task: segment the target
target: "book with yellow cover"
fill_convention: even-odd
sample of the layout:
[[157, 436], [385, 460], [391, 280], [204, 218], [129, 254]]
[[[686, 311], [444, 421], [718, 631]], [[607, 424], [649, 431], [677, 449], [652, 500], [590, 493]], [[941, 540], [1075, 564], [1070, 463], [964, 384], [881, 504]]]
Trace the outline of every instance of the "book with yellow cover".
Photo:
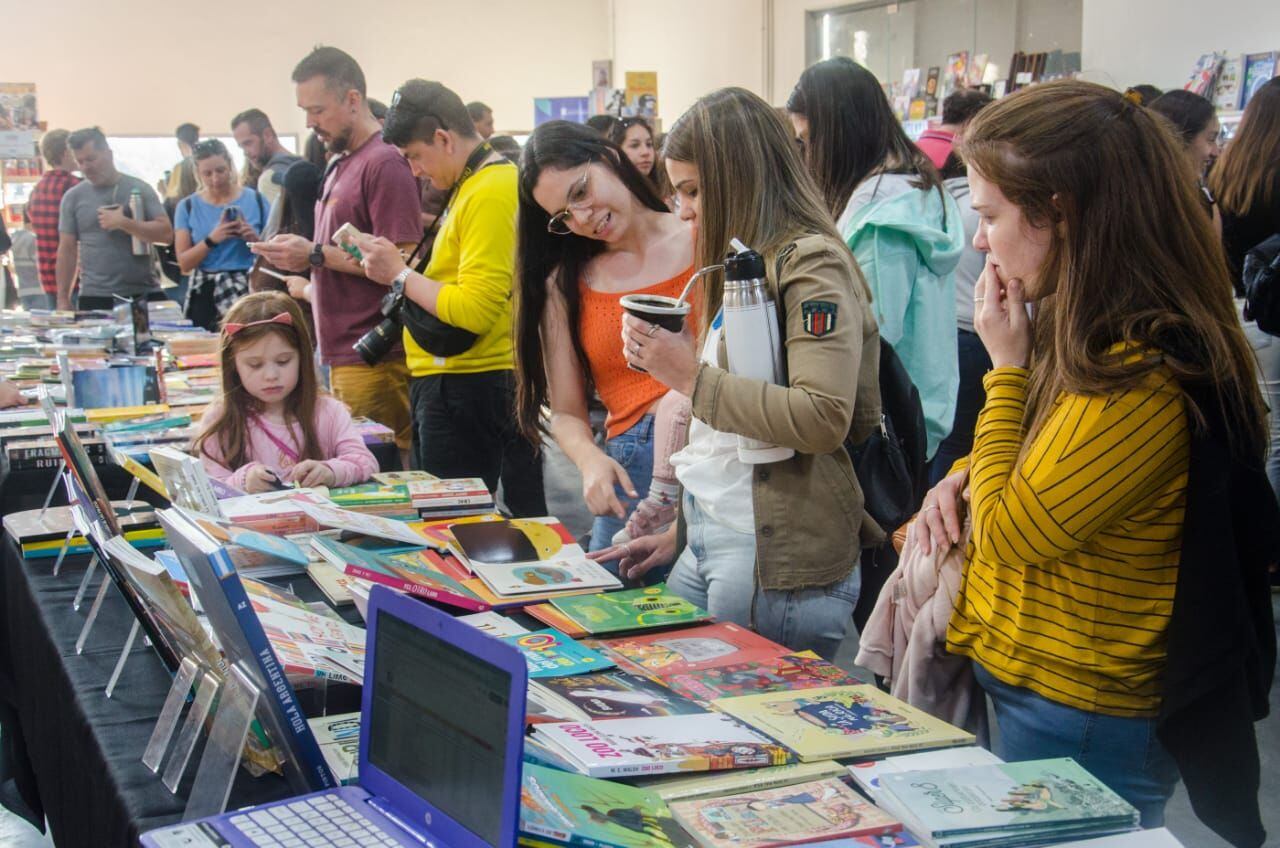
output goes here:
[[975, 736], [944, 722], [868, 684], [777, 692], [718, 699], [712, 702], [713, 707], [732, 716], [794, 751], [803, 762], [852, 757], [866, 757], [912, 750], [974, 744]]

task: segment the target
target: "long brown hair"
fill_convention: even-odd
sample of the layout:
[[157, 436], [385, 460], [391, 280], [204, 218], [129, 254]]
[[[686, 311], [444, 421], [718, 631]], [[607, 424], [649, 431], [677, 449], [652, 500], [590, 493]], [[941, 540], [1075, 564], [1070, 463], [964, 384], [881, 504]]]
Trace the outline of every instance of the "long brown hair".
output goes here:
[[[235, 356], [238, 351], [270, 334], [277, 334], [298, 352], [298, 383], [285, 401], [285, 422], [297, 421], [303, 433], [300, 459], [323, 459], [315, 428], [316, 409], [319, 392], [314, 359], [306, 322], [296, 301], [289, 295], [279, 292], [260, 292], [241, 297], [225, 315], [220, 347], [222, 409], [217, 418], [202, 431], [193, 444], [195, 452], [200, 454], [206, 441], [213, 439], [220, 449], [225, 467], [237, 469], [253, 459], [248, 453], [249, 419], [260, 412], [260, 404], [244, 387], [235, 364]], [[226, 323], [249, 324], [270, 319], [282, 313], [289, 314], [292, 323], [265, 323], [244, 327], [233, 335], [226, 332]]]
[[[844, 247], [816, 185], [801, 160], [791, 132], [768, 103], [744, 88], [723, 88], [699, 99], [671, 128], [663, 147], [664, 158], [694, 165], [698, 170], [700, 203], [697, 230], [696, 263], [699, 268], [722, 263], [734, 236], [763, 255], [770, 270], [778, 253], [798, 237], [817, 233]], [[722, 274], [708, 274], [702, 278], [700, 314], [704, 332], [719, 310], [723, 293]]]
[[[1135, 386], [1151, 371], [1166, 366], [1184, 388], [1207, 386], [1218, 399], [1234, 449], [1261, 457], [1265, 444], [1265, 409], [1256, 383], [1254, 358], [1234, 311], [1231, 286], [1221, 246], [1201, 208], [1191, 164], [1167, 122], [1110, 89], [1094, 84], [1065, 79], [1022, 90], [984, 109], [968, 127], [960, 150], [971, 171], [995, 184], [1021, 210], [1030, 224], [1052, 232], [1051, 248], [1040, 278], [1043, 292], [1035, 319], [1031, 387], [1026, 420], [1029, 444], [1061, 392], [1100, 395]], [[1120, 341], [1162, 355], [1139, 357], [1108, 352]], [[1199, 426], [1204, 418], [1189, 397], [1189, 409]]]
[[1275, 194], [1280, 191], [1280, 77], [1261, 86], [1248, 103], [1235, 136], [1228, 144], [1209, 175], [1209, 188], [1223, 212], [1245, 217], [1258, 205], [1273, 205], [1280, 200]]

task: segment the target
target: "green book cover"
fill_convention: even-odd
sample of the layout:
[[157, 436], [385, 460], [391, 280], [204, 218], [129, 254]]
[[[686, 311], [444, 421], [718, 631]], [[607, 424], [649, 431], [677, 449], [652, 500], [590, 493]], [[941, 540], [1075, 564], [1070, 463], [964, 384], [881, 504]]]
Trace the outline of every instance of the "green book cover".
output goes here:
[[595, 595], [587, 595], [553, 599], [551, 603], [561, 612], [588, 633], [597, 634], [665, 627], [701, 622], [710, 618], [707, 612], [695, 606], [669, 590], [664, 582], [652, 586]]
[[602, 846], [608, 848], [670, 848], [684, 842], [680, 828], [674, 821], [666, 804], [650, 792], [620, 783], [581, 776], [527, 763], [523, 767], [519, 829], [522, 835], [545, 838], [554, 843], [566, 845]]
[[1137, 811], [1072, 759], [1054, 759], [887, 774], [881, 778], [882, 790], [893, 798], [888, 806], [908, 811], [923, 834], [938, 838], [954, 835], [1007, 831], [1039, 831], [1089, 823], [1104, 825], [1137, 823]]
[[330, 489], [328, 493], [329, 500], [340, 507], [347, 508], [362, 506], [397, 504], [410, 504], [410, 497], [406, 485], [372, 482]]

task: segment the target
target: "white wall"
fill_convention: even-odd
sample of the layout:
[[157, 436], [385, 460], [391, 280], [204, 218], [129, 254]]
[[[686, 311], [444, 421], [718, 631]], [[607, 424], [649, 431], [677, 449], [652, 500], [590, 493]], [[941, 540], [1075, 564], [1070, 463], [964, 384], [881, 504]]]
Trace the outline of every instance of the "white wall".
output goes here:
[[591, 84], [591, 60], [609, 56], [608, 0], [557, 0], [553, 4], [508, 0], [463, 3], [434, 0], [382, 0], [364, 5], [335, 0], [284, 2], [265, 0], [217, 0], [211, 5], [167, 4], [146, 0], [48, 0], [36, 15], [25, 16], [33, 35], [23, 38], [10, 28], [0, 58], [0, 81], [36, 82], [42, 116], [51, 128], [100, 124], [110, 134], [170, 134], [179, 122], [193, 121], [207, 131], [226, 133], [231, 116], [250, 105], [264, 109], [282, 132], [301, 132], [305, 122], [295, 102], [290, 74], [295, 64], [318, 42], [340, 47], [355, 56], [366, 74], [370, 95], [386, 101], [399, 83], [416, 76], [441, 80], [467, 100], [483, 100], [493, 107], [499, 129], [528, 129], [532, 124], [532, 97], [585, 95]]
[[666, 129], [700, 96], [723, 86], [739, 86], [762, 94], [764, 78], [764, 33], [761, 0], [614, 0], [614, 86], [623, 87], [625, 71], [657, 71], [658, 79], [659, 114]]
[[1275, 0], [1234, 0], [1209, 6], [1198, 6], [1165, 0], [1083, 0], [1083, 69], [1089, 79], [1120, 88], [1146, 82], [1162, 88], [1182, 87], [1200, 54], [1216, 50], [1232, 53], [1258, 52], [1280, 48], [1280, 3]]

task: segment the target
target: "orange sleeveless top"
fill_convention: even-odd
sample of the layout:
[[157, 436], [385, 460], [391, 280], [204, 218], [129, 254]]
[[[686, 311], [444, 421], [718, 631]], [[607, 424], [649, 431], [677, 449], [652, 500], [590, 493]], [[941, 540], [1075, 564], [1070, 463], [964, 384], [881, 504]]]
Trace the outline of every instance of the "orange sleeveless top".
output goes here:
[[[647, 374], [630, 369], [625, 360], [620, 336], [623, 311], [619, 301], [624, 294], [653, 294], [677, 298], [694, 270], [692, 266], [676, 276], [650, 286], [619, 293], [599, 292], [588, 287], [584, 280], [579, 283], [580, 303], [579, 334], [596, 390], [607, 411], [606, 426], [607, 438], [613, 438], [634, 426], [657, 400], [667, 392], [668, 388]], [[696, 308], [688, 320], [696, 321]]]

